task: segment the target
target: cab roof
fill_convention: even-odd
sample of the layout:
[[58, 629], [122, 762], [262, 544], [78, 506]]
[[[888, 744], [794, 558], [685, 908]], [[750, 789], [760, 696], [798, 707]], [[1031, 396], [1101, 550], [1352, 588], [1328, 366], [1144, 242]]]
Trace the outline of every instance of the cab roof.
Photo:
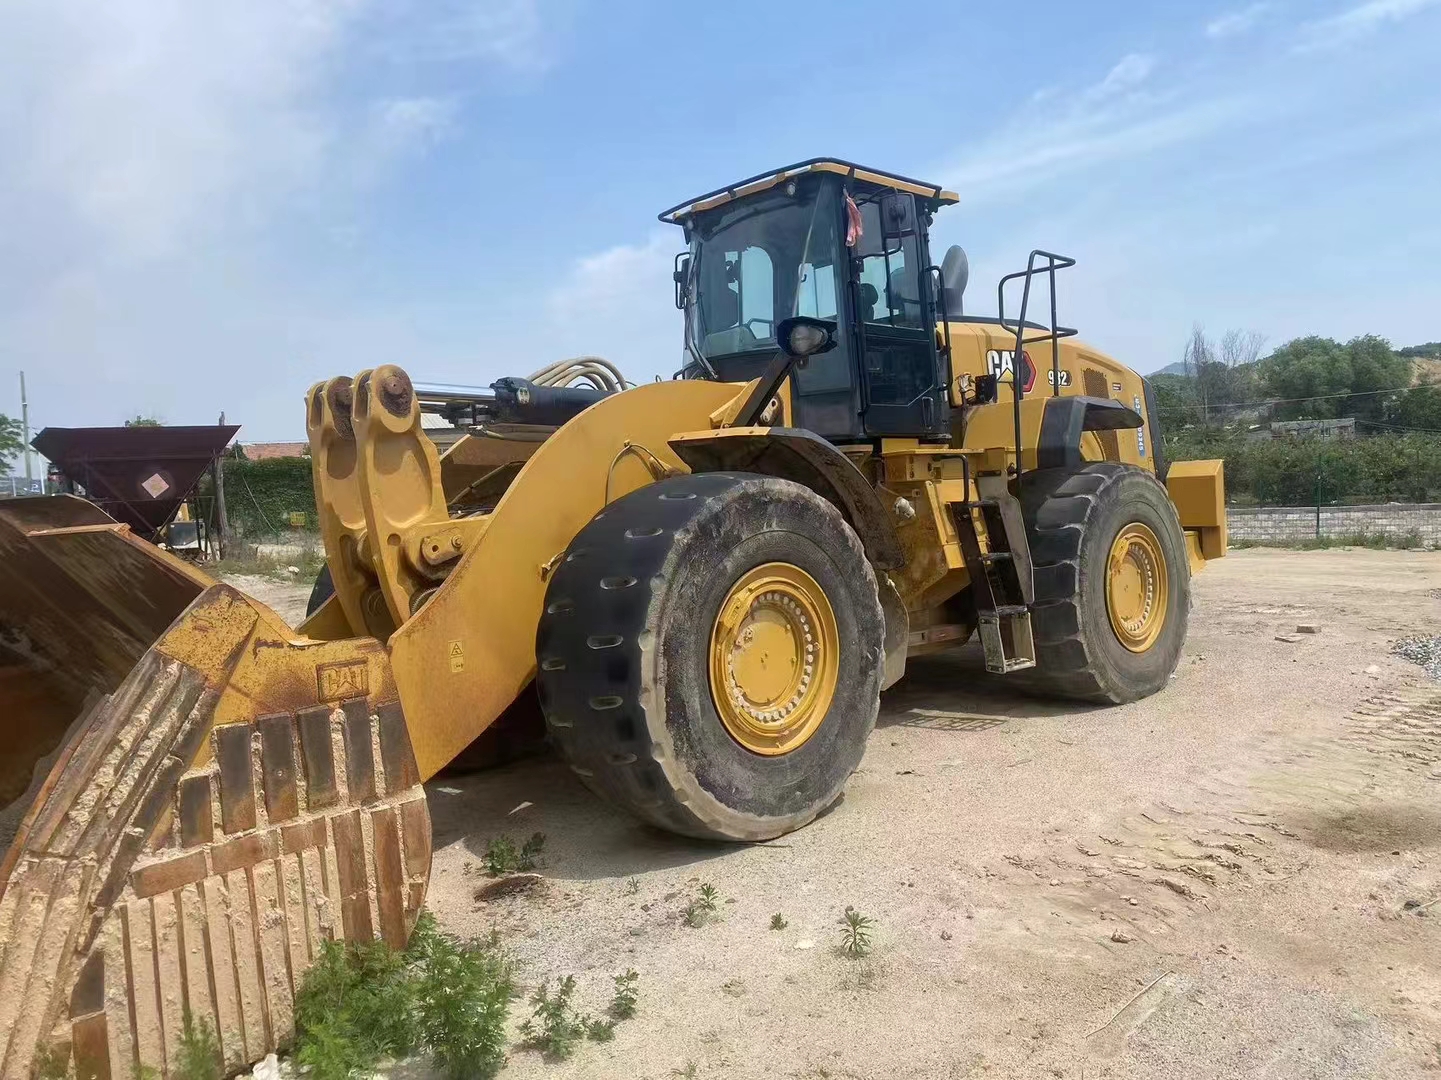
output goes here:
[[662, 212], [659, 216], [660, 221], [671, 224], [684, 225], [696, 214], [771, 188], [799, 175], [818, 172], [838, 174], [868, 184], [912, 193], [928, 201], [933, 208], [958, 202], [958, 195], [937, 185], [860, 165], [837, 158], [814, 158], [754, 176], [687, 200]]

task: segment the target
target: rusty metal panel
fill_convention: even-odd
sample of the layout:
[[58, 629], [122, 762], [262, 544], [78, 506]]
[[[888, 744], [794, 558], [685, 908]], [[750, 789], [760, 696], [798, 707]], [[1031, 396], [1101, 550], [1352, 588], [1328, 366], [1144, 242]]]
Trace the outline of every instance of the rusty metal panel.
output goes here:
[[107, 513], [149, 539], [156, 539], [212, 463], [239, 430], [237, 425], [99, 428], [44, 428], [31, 444]]

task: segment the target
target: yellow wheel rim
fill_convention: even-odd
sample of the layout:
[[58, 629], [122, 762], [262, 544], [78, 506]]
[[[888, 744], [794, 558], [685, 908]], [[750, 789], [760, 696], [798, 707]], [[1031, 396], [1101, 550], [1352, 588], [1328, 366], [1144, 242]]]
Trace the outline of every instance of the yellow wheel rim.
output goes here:
[[754, 567], [732, 585], [717, 615], [710, 641], [709, 670], [712, 698], [725, 729], [745, 749], [763, 755], [785, 755], [806, 743], [819, 727], [832, 703], [839, 667], [839, 638], [834, 613], [825, 592], [809, 574], [792, 564], [776, 562]]
[[1106, 602], [1112, 627], [1122, 645], [1132, 652], [1144, 652], [1152, 646], [1164, 627], [1168, 611], [1168, 574], [1166, 562], [1159, 541], [1151, 529], [1140, 523], [1131, 523], [1121, 530], [1112, 545], [1108, 560]]

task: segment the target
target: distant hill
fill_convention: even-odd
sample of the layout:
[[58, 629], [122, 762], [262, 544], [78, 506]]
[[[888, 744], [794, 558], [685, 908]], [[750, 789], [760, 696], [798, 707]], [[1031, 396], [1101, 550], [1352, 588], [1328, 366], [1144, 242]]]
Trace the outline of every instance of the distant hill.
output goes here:
[[[1424, 383], [1441, 383], [1441, 358], [1431, 358], [1422, 356], [1412, 358], [1412, 367], [1411, 384], [1416, 385]], [[1406, 355], [1403, 351], [1402, 355]]]
[[1167, 374], [1182, 375], [1186, 374], [1186, 366], [1182, 361], [1177, 361], [1155, 370], [1148, 374], [1151, 376]]

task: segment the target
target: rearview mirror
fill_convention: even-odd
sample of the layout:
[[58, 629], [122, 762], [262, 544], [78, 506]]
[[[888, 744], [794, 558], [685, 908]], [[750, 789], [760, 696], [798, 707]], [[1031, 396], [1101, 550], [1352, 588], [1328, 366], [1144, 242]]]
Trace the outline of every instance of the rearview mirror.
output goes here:
[[897, 239], [914, 234], [917, 230], [914, 196], [908, 193], [892, 192], [885, 195], [880, 199], [879, 210], [882, 227], [882, 235], [887, 239]]
[[688, 297], [688, 288], [690, 269], [690, 257], [688, 252], [683, 252], [676, 255], [674, 261], [673, 280], [675, 284], [675, 305], [677, 309], [684, 310]]
[[828, 351], [836, 347], [835, 324], [804, 316], [794, 316], [781, 321], [776, 328], [777, 340], [780, 347], [788, 356], [799, 359]]

